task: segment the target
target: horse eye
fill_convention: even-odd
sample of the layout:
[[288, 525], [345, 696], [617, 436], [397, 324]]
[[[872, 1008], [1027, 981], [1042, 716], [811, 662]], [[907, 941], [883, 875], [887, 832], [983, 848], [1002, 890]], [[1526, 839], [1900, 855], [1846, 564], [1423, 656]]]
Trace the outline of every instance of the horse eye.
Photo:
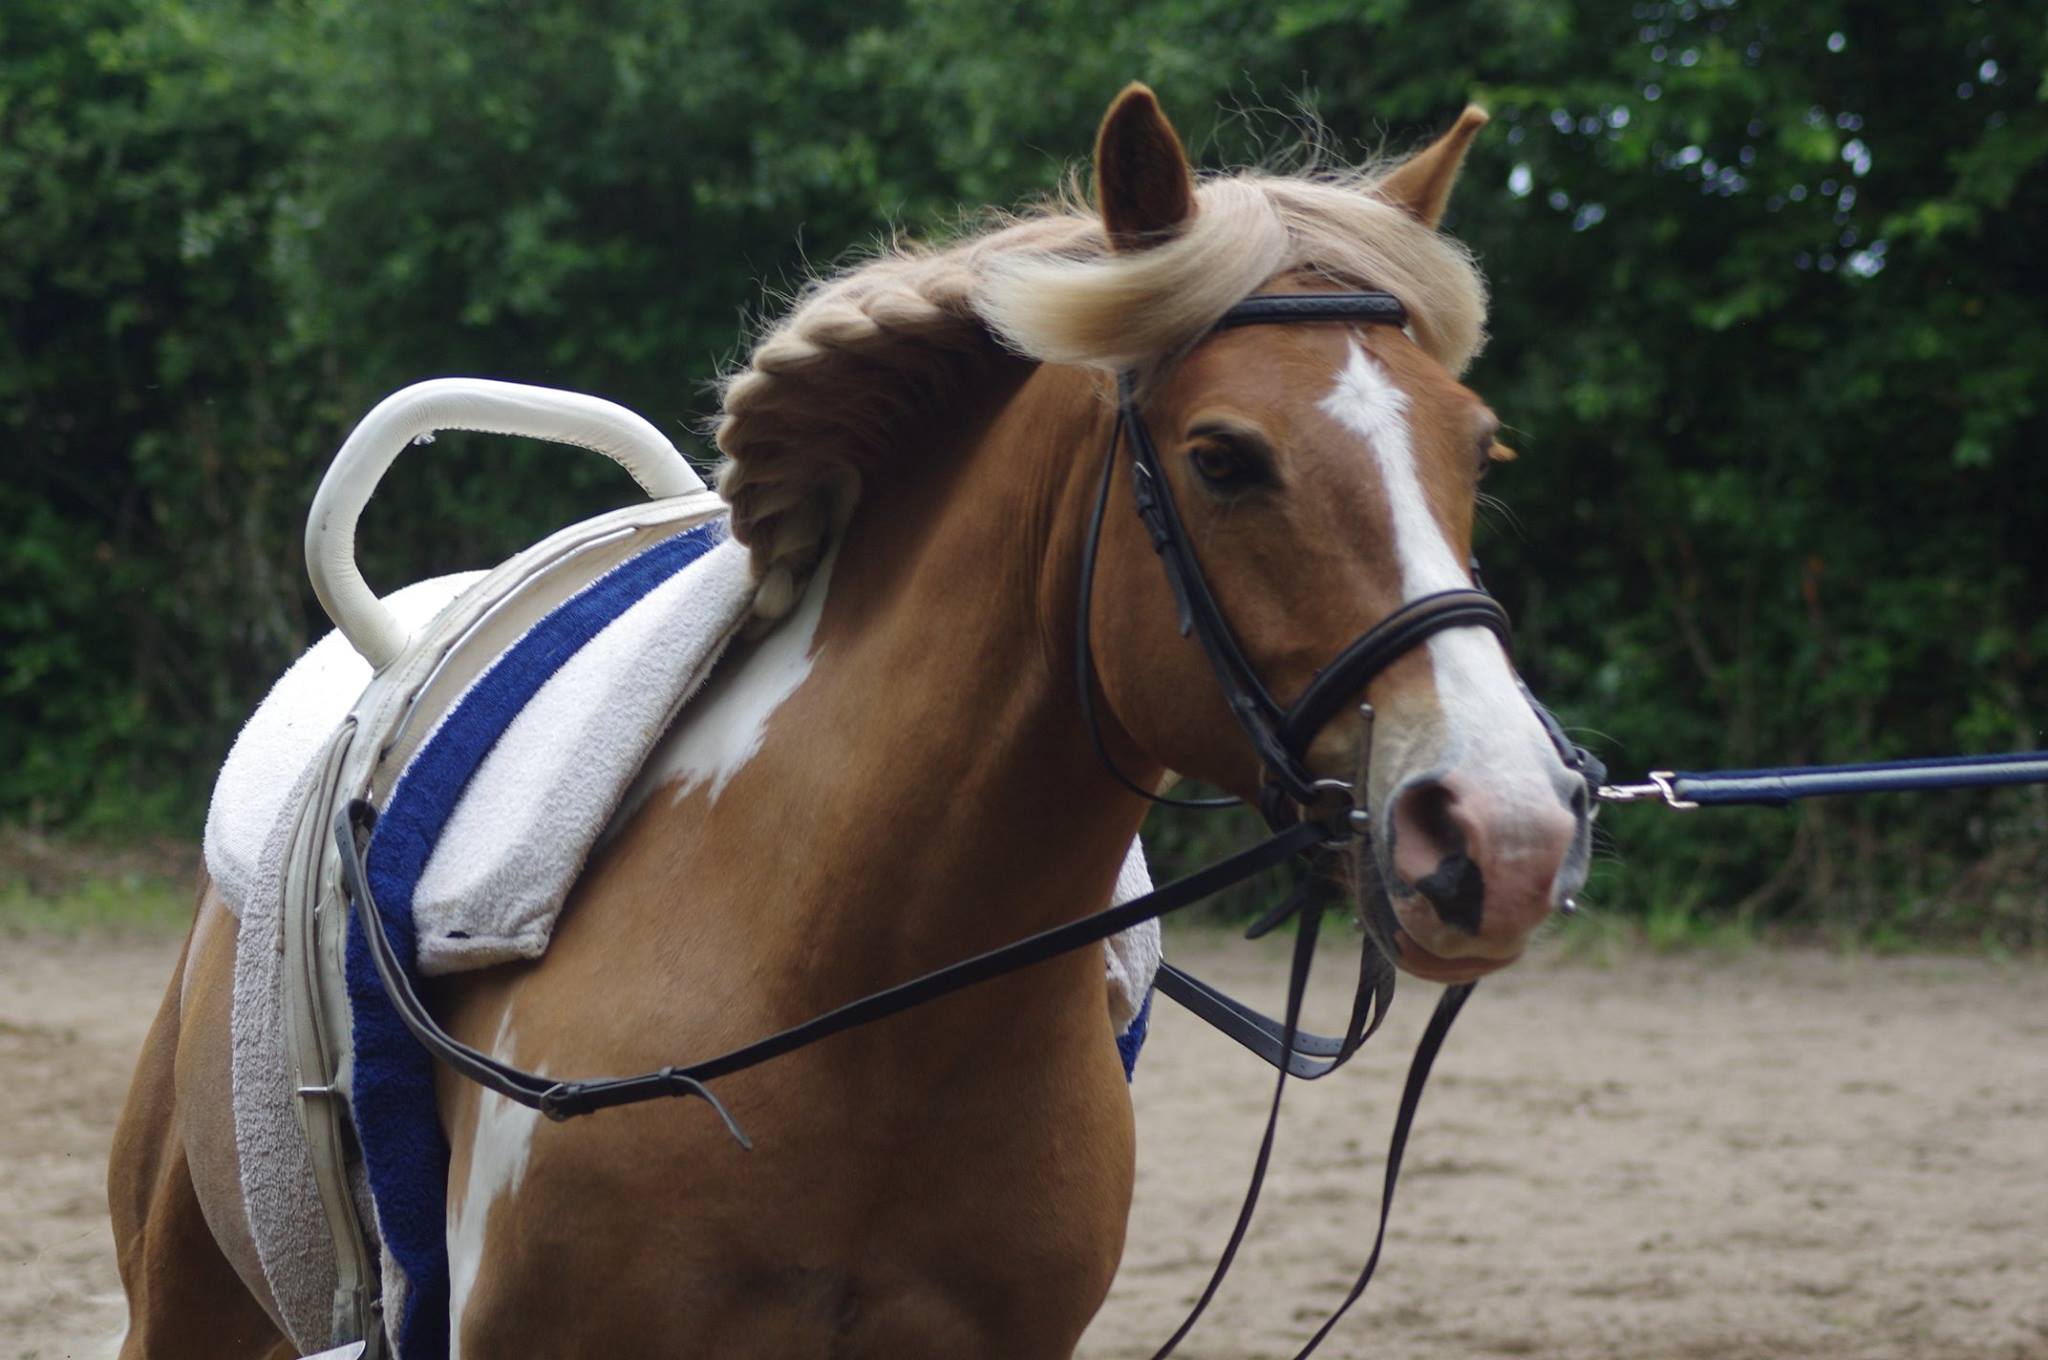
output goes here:
[[1259, 481], [1262, 475], [1259, 463], [1242, 449], [1226, 442], [1204, 440], [1191, 447], [1189, 458], [1197, 473], [1205, 482], [1215, 488], [1236, 489]]

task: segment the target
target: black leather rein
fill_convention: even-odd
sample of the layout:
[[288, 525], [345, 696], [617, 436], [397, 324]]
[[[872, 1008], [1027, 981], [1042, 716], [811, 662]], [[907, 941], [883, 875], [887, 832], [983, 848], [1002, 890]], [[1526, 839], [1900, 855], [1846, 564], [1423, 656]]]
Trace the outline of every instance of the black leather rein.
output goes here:
[[369, 802], [357, 798], [336, 813], [334, 824], [344, 888], [353, 904], [378, 976], [405, 1026], [430, 1054], [472, 1081], [560, 1122], [601, 1109], [659, 1098], [696, 1096], [714, 1107], [743, 1146], [748, 1138], [703, 1083], [742, 1071], [840, 1033], [884, 1019], [974, 985], [1023, 969], [1186, 907], [1347, 832], [1338, 825], [1302, 822], [1227, 858], [1143, 896], [871, 994], [722, 1055], [631, 1077], [566, 1080], [524, 1072], [464, 1043], [443, 1029], [424, 1005], [391, 943], [368, 880], [365, 852], [377, 815]]

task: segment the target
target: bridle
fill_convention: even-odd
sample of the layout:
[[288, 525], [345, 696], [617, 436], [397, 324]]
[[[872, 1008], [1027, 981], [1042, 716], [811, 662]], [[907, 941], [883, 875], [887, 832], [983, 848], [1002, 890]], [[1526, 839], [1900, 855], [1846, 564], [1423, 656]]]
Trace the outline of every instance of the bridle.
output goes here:
[[[615, 1106], [668, 1097], [699, 1097], [711, 1106], [743, 1148], [752, 1145], [706, 1083], [1165, 916], [1302, 855], [1313, 863], [1295, 892], [1246, 931], [1254, 938], [1298, 917], [1283, 1018], [1273, 1019], [1170, 965], [1161, 964], [1157, 987], [1276, 1067], [1277, 1077], [1265, 1130], [1243, 1204], [1211, 1279], [1184, 1322], [1154, 1356], [1162, 1360], [1192, 1328], [1218, 1289], [1251, 1222], [1272, 1150], [1282, 1094], [1290, 1076], [1314, 1080], [1340, 1068], [1380, 1026], [1393, 993], [1395, 944], [1384, 890], [1368, 902], [1368, 884], [1377, 885], [1364, 793], [1370, 757], [1370, 724], [1350, 781], [1319, 777], [1305, 765], [1307, 747], [1346, 704], [1389, 666], [1440, 631], [1467, 626], [1487, 627], [1507, 645], [1511, 632], [1506, 612], [1481, 588], [1448, 589], [1407, 602], [1344, 647], [1288, 705], [1278, 703], [1253, 667], [1219, 606], [1195, 557], [1150, 432], [1139, 409], [1137, 374], [1118, 377], [1118, 408], [1084, 550], [1077, 614], [1077, 676], [1085, 725], [1105, 768], [1128, 789], [1154, 802], [1209, 807], [1235, 800], [1174, 800], [1143, 789], [1116, 767], [1102, 739], [1095, 705], [1089, 605], [1119, 445], [1129, 442], [1136, 505], [1175, 596], [1182, 636], [1194, 635], [1210, 661], [1231, 713], [1262, 764], [1265, 778], [1258, 805], [1274, 832], [1267, 839], [1148, 894], [876, 992], [719, 1056], [624, 1078], [564, 1079], [523, 1071], [461, 1042], [442, 1028], [422, 1003], [386, 932], [410, 924], [387, 918], [371, 892], [366, 860], [377, 812], [360, 798], [335, 813], [334, 830], [342, 877], [379, 979], [401, 1021], [431, 1056], [477, 1084], [559, 1121]], [[1334, 1037], [1303, 1032], [1298, 1021], [1329, 889], [1325, 861], [1348, 847], [1364, 927], [1359, 981], [1345, 1033]], [[1390, 1142], [1375, 1243], [1351, 1289], [1299, 1355], [1311, 1353], [1367, 1287], [1379, 1259], [1405, 1144], [1433, 1060], [1474, 983], [1447, 987], [1412, 1059]], [[1401, 301], [1383, 291], [1250, 296], [1229, 309], [1213, 328], [1327, 322], [1405, 325]], [[1523, 686], [1523, 693], [1568, 767], [1597, 789], [1605, 773]]]
[[[1127, 369], [1118, 375], [1118, 405], [1084, 553], [1077, 618], [1077, 676], [1084, 719], [1098, 757], [1123, 786], [1153, 801], [1184, 806], [1218, 806], [1220, 801], [1164, 799], [1132, 782], [1114, 763], [1100, 735], [1093, 695], [1095, 684], [1090, 624], [1092, 589], [1103, 523], [1120, 444], [1128, 443], [1137, 510], [1162, 564], [1178, 610], [1180, 634], [1194, 636], [1207, 656], [1233, 718], [1243, 731], [1266, 773], [1259, 809], [1275, 830], [1304, 814], [1326, 818], [1363, 810], [1362, 790], [1316, 774], [1304, 764], [1308, 745], [1351, 699], [1392, 664], [1438, 631], [1465, 626], [1485, 626], [1509, 646], [1513, 632], [1507, 614], [1489, 594], [1471, 587], [1446, 590], [1410, 600], [1353, 641], [1315, 675], [1293, 703], [1282, 706], [1262, 681], [1216, 601], [1190, 543], [1159, 454], [1139, 407], [1139, 373]], [[1383, 292], [1252, 295], [1228, 309], [1211, 330], [1263, 324], [1346, 322], [1405, 326], [1407, 310], [1395, 296]]]
[[[1397, 951], [1391, 907], [1373, 859], [1366, 792], [1371, 756], [1371, 707], [1359, 708], [1366, 727], [1350, 781], [1319, 776], [1306, 765], [1307, 748], [1326, 725], [1388, 667], [1441, 631], [1468, 626], [1486, 627], [1511, 651], [1511, 621], [1496, 599], [1476, 586], [1439, 591], [1407, 601], [1348, 644], [1285, 706], [1272, 697], [1217, 602], [1193, 549], [1138, 399], [1139, 373], [1126, 369], [1117, 378], [1118, 403], [1084, 550], [1077, 615], [1076, 671], [1080, 702], [1092, 746], [1108, 773], [1127, 789], [1156, 803], [1197, 808], [1228, 806], [1237, 799], [1168, 799], [1133, 782], [1116, 764], [1099, 732], [1090, 620], [1095, 568], [1120, 445], [1128, 443], [1136, 509], [1165, 572], [1177, 608], [1180, 634], [1194, 636], [1207, 656], [1228, 708], [1263, 767], [1258, 809], [1277, 835], [1308, 824], [1330, 832], [1311, 856], [1347, 847], [1363, 952], [1350, 1018], [1341, 1039], [1301, 1033], [1298, 1020], [1328, 892], [1327, 880], [1313, 867], [1293, 896], [1246, 931], [1256, 938], [1294, 915], [1299, 921], [1283, 1018], [1277, 1022], [1165, 962], [1155, 984], [1162, 991], [1276, 1067], [1277, 1077], [1263, 1135], [1240, 1212], [1204, 1291], [1153, 1360], [1166, 1358], [1197, 1323], [1228, 1273], [1254, 1214], [1270, 1159], [1284, 1087], [1290, 1076], [1314, 1081], [1340, 1068], [1379, 1027], [1393, 998]], [[1351, 1288], [1297, 1355], [1310, 1356], [1366, 1289], [1380, 1259], [1407, 1136], [1434, 1058], [1475, 983], [1447, 987], [1416, 1049], [1390, 1141], [1375, 1244]], [[1407, 311], [1396, 296], [1375, 292], [1252, 295], [1227, 310], [1211, 331], [1261, 324], [1354, 323], [1406, 326]], [[1604, 767], [1574, 743], [1516, 675], [1517, 684], [1566, 765], [1587, 782], [1588, 797], [1604, 779]]]

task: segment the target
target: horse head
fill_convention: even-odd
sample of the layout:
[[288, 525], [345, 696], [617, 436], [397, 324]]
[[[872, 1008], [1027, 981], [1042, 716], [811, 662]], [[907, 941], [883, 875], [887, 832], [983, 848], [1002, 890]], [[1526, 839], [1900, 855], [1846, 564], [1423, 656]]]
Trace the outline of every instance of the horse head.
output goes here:
[[[1471, 109], [1437, 142], [1377, 180], [1213, 179], [1198, 186], [1175, 133], [1148, 90], [1133, 86], [1108, 111], [1095, 151], [1096, 199], [1112, 253], [1091, 265], [1017, 272], [1007, 282], [1036, 290], [996, 295], [997, 323], [1041, 353], [1061, 346], [1120, 354], [1191, 551], [1252, 672], [1284, 707], [1348, 644], [1410, 601], [1474, 585], [1469, 566], [1477, 487], [1489, 464], [1513, 456], [1497, 442], [1498, 418], [1456, 375], [1477, 345], [1484, 297], [1467, 255], [1435, 230], [1467, 146], [1486, 118]], [[1349, 783], [1369, 748], [1360, 800], [1371, 809], [1371, 862], [1392, 913], [1401, 965], [1433, 981], [1469, 980], [1519, 957], [1536, 928], [1584, 881], [1589, 835], [1588, 791], [1535, 716], [1499, 637], [1481, 626], [1438, 630], [1373, 676], [1306, 744], [1301, 763], [1316, 776]], [[1112, 746], [1138, 770], [1182, 772], [1254, 799], [1267, 772], [1231, 714], [1209, 658], [1186, 637], [1186, 622], [1139, 517], [1113, 510], [1102, 529], [1090, 640]], [[1363, 289], [1390, 291], [1406, 305], [1407, 325], [1318, 322], [1213, 329], [1218, 313], [1247, 295]], [[1090, 336], [1034, 311], [1083, 312], [1090, 289], [1106, 295], [1119, 270], [1150, 308], [1142, 323], [1107, 308]], [[1131, 467], [1119, 462], [1117, 508], [1129, 505]]]

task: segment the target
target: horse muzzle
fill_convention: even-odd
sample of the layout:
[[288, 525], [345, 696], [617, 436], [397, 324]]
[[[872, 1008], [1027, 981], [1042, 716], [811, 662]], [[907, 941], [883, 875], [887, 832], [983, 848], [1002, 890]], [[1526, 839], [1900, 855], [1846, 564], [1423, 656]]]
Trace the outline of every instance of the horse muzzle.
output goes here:
[[1516, 960], [1555, 908], [1578, 891], [1585, 878], [1590, 819], [1582, 782], [1559, 768], [1553, 781], [1488, 782], [1465, 770], [1411, 778], [1398, 787], [1374, 835], [1376, 856], [1392, 909], [1402, 964], [1407, 971], [1437, 982], [1468, 981]]

